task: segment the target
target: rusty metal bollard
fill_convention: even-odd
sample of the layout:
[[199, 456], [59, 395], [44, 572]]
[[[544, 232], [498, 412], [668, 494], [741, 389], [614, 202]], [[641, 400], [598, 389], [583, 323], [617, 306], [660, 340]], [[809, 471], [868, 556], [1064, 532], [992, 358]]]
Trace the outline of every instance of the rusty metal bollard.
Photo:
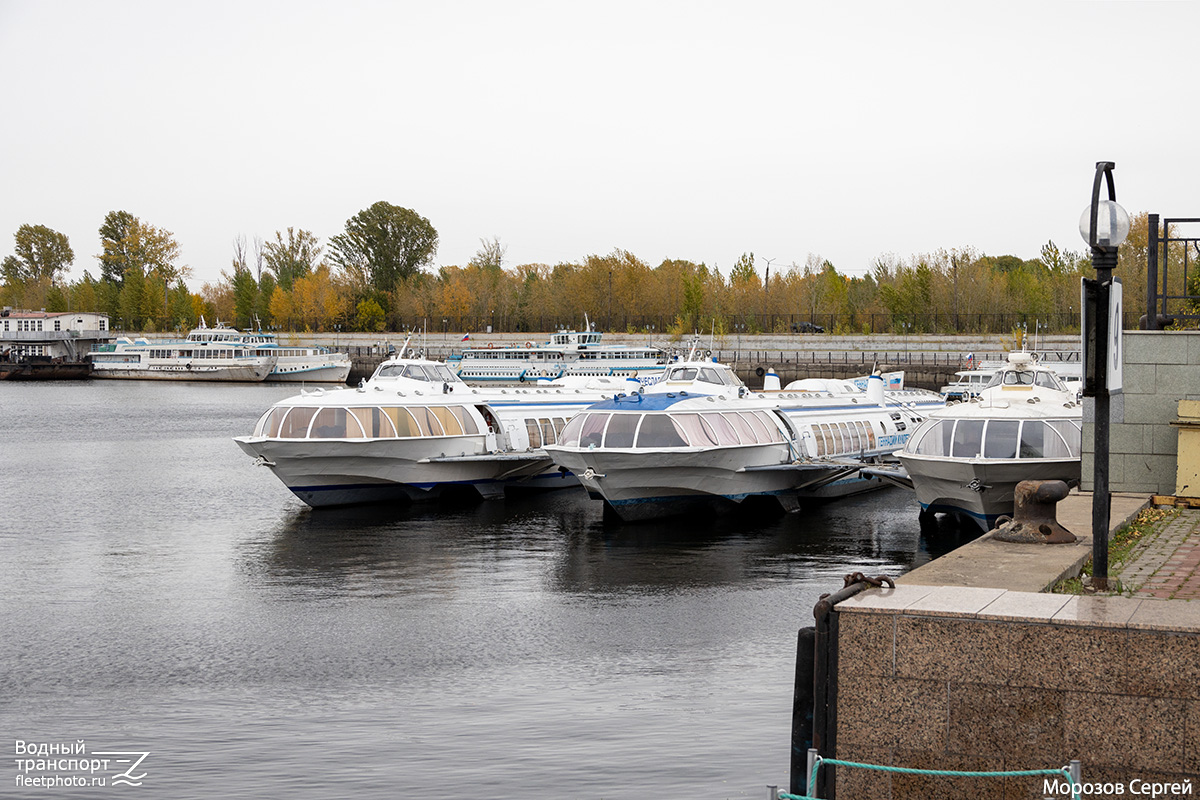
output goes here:
[[1077, 537], [1059, 524], [1056, 518], [1056, 504], [1067, 496], [1069, 489], [1066, 483], [1060, 480], [1026, 480], [1018, 483], [1014, 493], [1015, 506], [1013, 518], [1000, 516], [991, 537], [999, 541], [1026, 543], [1074, 543]]

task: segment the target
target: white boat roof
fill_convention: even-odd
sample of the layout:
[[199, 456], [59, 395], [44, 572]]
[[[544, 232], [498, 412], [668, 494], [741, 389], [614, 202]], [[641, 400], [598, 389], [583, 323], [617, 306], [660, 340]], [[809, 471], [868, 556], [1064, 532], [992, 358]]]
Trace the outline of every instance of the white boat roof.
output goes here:
[[986, 419], [1009, 418], [1033, 419], [1075, 417], [1082, 417], [1082, 406], [1075, 393], [1064, 386], [1055, 371], [1039, 364], [1030, 353], [1016, 352], [1010, 354], [1008, 363], [994, 374], [991, 383], [981, 391], [978, 397], [967, 402], [948, 405], [945, 409], [930, 413], [930, 418], [947, 419]]

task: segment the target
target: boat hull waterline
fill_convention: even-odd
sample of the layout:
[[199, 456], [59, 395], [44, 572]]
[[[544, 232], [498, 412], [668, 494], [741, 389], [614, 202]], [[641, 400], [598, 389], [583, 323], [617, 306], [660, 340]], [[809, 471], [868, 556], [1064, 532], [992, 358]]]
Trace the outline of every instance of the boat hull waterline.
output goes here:
[[920, 458], [911, 454], [901, 454], [900, 459], [910, 478], [923, 511], [927, 512], [964, 514], [990, 530], [999, 517], [1013, 515], [1016, 485], [1025, 480], [1060, 480], [1076, 484], [1081, 478], [1081, 461], [1077, 459], [1022, 459], [1018, 461], [988, 460], [961, 460], [953, 461]]

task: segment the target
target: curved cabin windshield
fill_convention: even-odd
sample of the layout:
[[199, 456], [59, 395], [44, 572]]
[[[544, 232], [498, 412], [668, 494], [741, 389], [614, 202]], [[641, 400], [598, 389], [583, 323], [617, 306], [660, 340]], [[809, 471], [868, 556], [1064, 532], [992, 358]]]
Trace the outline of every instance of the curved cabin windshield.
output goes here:
[[567, 447], [624, 448], [644, 449], [686, 447], [704, 447], [783, 443], [785, 438], [772, 415], [768, 411], [653, 413], [585, 412], [573, 417], [562, 432], [560, 444]]
[[1016, 420], [1006, 419], [976, 420], [943, 420], [934, 420], [916, 431], [905, 447], [905, 453], [938, 457], [997, 459], [1072, 459], [1081, 457], [1082, 443], [1081, 423], [1072, 419], [1044, 420]]
[[385, 364], [379, 367], [377, 377], [395, 378], [400, 377], [429, 382], [455, 382], [459, 380], [448, 368], [440, 364]]
[[1040, 387], [1061, 391], [1069, 391], [1057, 376], [1051, 372], [1045, 371], [1019, 370], [1007, 369], [996, 373], [984, 388], [992, 388], [998, 386], [1031, 386], [1036, 385]]
[[468, 408], [461, 406], [371, 407], [298, 407], [276, 406], [263, 415], [256, 424], [253, 435], [271, 438], [296, 439], [379, 439], [476, 435], [481, 430]]

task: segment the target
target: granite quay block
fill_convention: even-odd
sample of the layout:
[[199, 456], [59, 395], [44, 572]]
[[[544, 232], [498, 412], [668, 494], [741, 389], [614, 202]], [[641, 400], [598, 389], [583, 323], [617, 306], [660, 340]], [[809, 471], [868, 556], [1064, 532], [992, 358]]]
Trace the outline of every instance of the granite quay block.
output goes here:
[[1184, 771], [1192, 775], [1200, 775], [1200, 701], [1192, 700], [1185, 705], [1185, 716], [1188, 738], [1185, 744], [1184, 763]]
[[[1146, 424], [1168, 425], [1177, 418], [1179, 401], [1187, 392], [1171, 393], [1160, 392], [1153, 395], [1130, 394], [1126, 396], [1125, 402], [1126, 420]], [[1086, 421], [1084, 435], [1086, 440], [1088, 435]], [[1194, 384], [1189, 392], [1196, 389]]]
[[1180, 331], [1125, 331], [1122, 341], [1124, 353], [1124, 361], [1127, 367], [1131, 363], [1187, 363], [1192, 349], [1192, 339], [1197, 337], [1191, 333]]
[[839, 753], [844, 746], [861, 746], [877, 748], [895, 747], [901, 744], [917, 749], [941, 752], [946, 749], [947, 685], [944, 680], [914, 680], [868, 676], [845, 675], [839, 677], [837, 700], [837, 738]]
[[998, 659], [996, 670], [1007, 674], [1009, 685], [1064, 691], [1075, 690], [1102, 692], [1136, 691], [1137, 681], [1129, 672], [1124, 653], [1129, 632], [1122, 629], [1086, 629], [1078, 626], [1030, 625], [1009, 625], [1012, 647]]
[[980, 619], [993, 619], [1015, 621], [1043, 621], [1048, 622], [1068, 603], [1069, 595], [1026, 592], [1011, 592], [1006, 592], [982, 609], [977, 615]]
[[839, 660], [839, 674], [846, 675], [892, 676], [894, 672], [894, 636], [895, 618], [891, 615], [856, 613], [839, 615], [838, 644], [839, 653], [845, 653], [847, 657]]
[[[850, 768], [839, 766], [835, 767], [825, 766], [822, 770], [835, 770], [837, 791], [839, 796], [846, 797], [878, 798], [885, 800], [891, 797], [891, 774], [880, 771]], [[851, 747], [843, 746], [839, 741], [837, 757], [842, 760], [873, 764], [908, 766], [896, 763], [895, 748]]]
[[1173, 427], [1148, 425], [1144, 427], [1150, 432], [1150, 446], [1148, 450], [1151, 454], [1177, 456], [1179, 438], [1178, 429]]
[[1132, 629], [1164, 631], [1173, 631], [1200, 636], [1200, 603], [1152, 603], [1148, 602], [1142, 604], [1131, 617], [1127, 626]]
[[1065, 745], [1062, 704], [1063, 692], [1010, 687], [952, 683], [949, 688], [948, 748], [951, 752], [973, 755], [1002, 755], [1006, 760], [1026, 757], [1030, 752], [1063, 753]]
[[1070, 596], [1067, 602], [1052, 618], [1052, 622], [1061, 625], [1077, 625], [1091, 627], [1101, 627], [1124, 628], [1142, 602], [1138, 599], [1115, 596]]
[[1115, 454], [1110, 462], [1110, 486], [1113, 491], [1171, 495], [1175, 493], [1177, 469], [1176, 456], [1170, 455], [1142, 454]]
[[1189, 364], [1191, 349], [1190, 340], [1196, 335], [1186, 332], [1125, 332], [1123, 339], [1123, 357], [1125, 365], [1134, 364]]
[[905, 614], [928, 614], [944, 617], [973, 617], [1006, 592], [1002, 589], [996, 588], [957, 586], [940, 586], [924, 597], [905, 607]]
[[[898, 773], [892, 776], [892, 796], [899, 798], [934, 798], [1025, 797], [1020, 794], [1011, 794], [1025, 788], [1042, 789], [1041, 779], [1035, 778], [981, 777], [956, 777]], [[939, 754], [910, 750], [900, 747], [896, 757], [903, 760], [903, 766], [917, 769], [1000, 772], [1007, 768], [1003, 759], [995, 756], [975, 756], [946, 753]]]
[[1185, 744], [1187, 735], [1185, 706], [1175, 699], [1137, 697], [1125, 695], [1079, 692], [1066, 694], [1063, 703], [1065, 743], [1068, 752], [1077, 753], [1089, 775], [1093, 767], [1112, 767], [1123, 769], [1135, 765], [1168, 773], [1178, 773], [1183, 769]]
[[1200, 334], [1192, 332], [1167, 332], [1172, 337], [1177, 333], [1183, 334], [1179, 337], [1186, 341], [1187, 356], [1188, 363], [1195, 364], [1200, 364]]
[[1195, 392], [1200, 384], [1200, 366], [1192, 364], [1180, 365], [1161, 364], [1156, 369], [1156, 376], [1155, 387], [1158, 394], [1174, 395], [1181, 399], [1190, 392]]
[[1138, 693], [1146, 696], [1184, 700], [1200, 700], [1200, 634], [1135, 630], [1130, 631], [1122, 657], [1129, 675], [1135, 676], [1134, 687]]
[[898, 585], [893, 588], [884, 587], [867, 589], [837, 604], [837, 612], [887, 612], [904, 609], [933, 591], [935, 587], [912, 585]]
[[1152, 426], [1131, 423], [1115, 424], [1110, 427], [1110, 454], [1137, 453], [1146, 452], [1145, 433], [1146, 429]]
[[895, 675], [899, 678], [917, 679], [936, 675], [949, 681], [1007, 683], [1009, 662], [1005, 654], [1013, 652], [1014, 642], [1005, 625], [997, 623], [982, 623], [975, 620], [912, 616], [899, 616], [896, 621]]
[[1137, 364], [1126, 361], [1123, 367], [1122, 384], [1125, 393], [1150, 394], [1156, 390], [1155, 364]]

